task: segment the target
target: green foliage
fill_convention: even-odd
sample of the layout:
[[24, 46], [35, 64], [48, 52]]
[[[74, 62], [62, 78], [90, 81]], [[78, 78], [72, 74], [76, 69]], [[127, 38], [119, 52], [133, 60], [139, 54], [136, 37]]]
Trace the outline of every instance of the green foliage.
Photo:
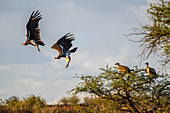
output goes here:
[[[170, 45], [170, 28], [169, 30], [170, 24], [170, 2], [165, 2], [164, 0], [160, 0], [161, 3], [154, 4], [156, 3], [150, 4], [150, 8], [147, 11], [151, 18], [152, 18], [153, 23], [154, 24], [150, 26], [148, 25], [143, 26], [143, 30], [147, 32], [148, 32], [146, 36], [145, 37], [146, 42], [149, 42], [152, 48], [150, 48], [150, 52], [156, 52], [156, 49], [161, 50], [162, 50], [162, 56], [166, 56], [170, 55], [170, 49], [169, 51]], [[151, 49], [154, 48], [155, 50]], [[150, 54], [149, 52], [148, 56]]]
[[84, 103], [87, 107], [88, 104], [89, 106], [92, 100], [92, 98], [90, 98], [86, 96], [86, 97], [83, 98], [84, 102]]
[[106, 69], [99, 69], [103, 71], [97, 76], [88, 76], [82, 75], [80, 78], [81, 82], [72, 90], [69, 92], [73, 92], [75, 94], [83, 92], [96, 95], [102, 99], [111, 100], [115, 102], [115, 106], [118, 106], [119, 110], [126, 111], [124, 110], [130, 111], [141, 112], [153, 110], [157, 110], [158, 108], [162, 108], [163, 105], [165, 110], [166, 107], [169, 103], [168, 99], [169, 99], [168, 95], [170, 94], [169, 89], [170, 82], [164, 75], [158, 76], [151, 76], [147, 75], [144, 71], [144, 69], [140, 69], [136, 67], [135, 67], [134, 71], [129, 74], [123, 74], [119, 73], [117, 68], [113, 67], [108, 67], [107, 65]]
[[[148, 58], [151, 54], [157, 54], [162, 57], [160, 58], [163, 60], [161, 60], [164, 65], [168, 64], [170, 60], [169, 55], [170, 57], [170, 1], [165, 2], [165, 0], [160, 0], [160, 3], [152, 3], [151, 2], [150, 7], [147, 11], [148, 15], [151, 20], [151, 25], [149, 24], [143, 26], [142, 25], [140, 29], [136, 28], [134, 30], [135, 33], [129, 34], [132, 35], [137, 35], [142, 36], [138, 41], [134, 41], [140, 43], [140, 47], [142, 47], [142, 51], [140, 55], [142, 59]], [[132, 39], [131, 41], [133, 41]]]
[[114, 101], [104, 99], [97, 97], [93, 98], [95, 97], [91, 98], [93, 97], [89, 98], [90, 97], [84, 97], [84, 105], [86, 106], [83, 110], [90, 113], [107, 112], [105, 113], [118, 113], [118, 107]]
[[78, 105], [79, 101], [80, 103], [80, 98], [78, 96], [74, 95], [68, 98], [66, 97], [64, 97], [60, 100], [58, 101], [64, 105]]
[[29, 109], [38, 109], [44, 107], [46, 104], [45, 100], [40, 97], [40, 96], [31, 95], [27, 98], [24, 98], [24, 103], [28, 110]]
[[0, 100], [0, 111], [4, 109], [5, 108], [4, 105], [5, 103], [1, 97]]
[[15, 96], [14, 96], [10, 97], [10, 98], [6, 100], [6, 104], [9, 106], [13, 106], [20, 102], [19, 98]]
[[18, 97], [14, 96], [13, 96], [8, 99], [7, 99], [5, 104], [8, 112], [11, 113], [15, 112], [16, 113], [22, 113], [20, 112], [24, 113], [33, 112], [38, 112], [36, 113], [40, 112], [41, 108], [45, 107], [46, 103], [44, 99], [40, 98], [40, 96], [31, 95], [27, 98], [23, 98], [21, 101]]
[[73, 96], [69, 98], [70, 105], [77, 105], [80, 101], [79, 97], [75, 95], [73, 95]]
[[68, 105], [69, 101], [70, 100], [66, 97], [64, 97], [60, 100], [58, 101], [64, 105]]

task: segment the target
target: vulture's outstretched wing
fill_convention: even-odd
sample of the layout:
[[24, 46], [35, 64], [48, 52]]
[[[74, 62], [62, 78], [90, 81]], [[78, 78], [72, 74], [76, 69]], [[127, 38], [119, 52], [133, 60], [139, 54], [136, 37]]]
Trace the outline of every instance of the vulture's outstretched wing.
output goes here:
[[76, 39], [73, 37], [71, 37], [75, 34], [67, 33], [67, 34], [60, 38], [57, 43], [59, 44], [57, 45], [61, 45], [64, 49], [66, 51], [67, 51], [72, 47], [72, 43], [71, 42]]
[[33, 40], [38, 41], [36, 40], [41, 40], [40, 37], [40, 31], [38, 25], [39, 20], [43, 19], [42, 18], [39, 11], [35, 11], [37, 12], [33, 11], [26, 26], [27, 30], [27, 40]]
[[72, 43], [71, 42], [76, 39], [75, 38], [70, 36], [74, 36], [72, 35], [74, 34], [68, 33], [67, 34], [60, 38], [51, 48], [57, 50], [60, 54], [62, 50], [61, 50], [62, 48], [64, 52], [65, 50], [65, 52], [69, 50], [72, 46]]
[[57, 42], [50, 48], [57, 50], [60, 55], [61, 52], [61, 46], [60, 48]]

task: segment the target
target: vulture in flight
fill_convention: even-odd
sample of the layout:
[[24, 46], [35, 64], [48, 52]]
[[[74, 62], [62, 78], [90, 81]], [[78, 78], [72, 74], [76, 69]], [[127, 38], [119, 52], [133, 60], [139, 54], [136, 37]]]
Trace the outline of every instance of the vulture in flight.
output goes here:
[[117, 65], [119, 70], [122, 74], [129, 73], [131, 73], [131, 70], [126, 66], [120, 65], [118, 62], [114, 65]]
[[26, 26], [27, 32], [26, 38], [27, 38], [25, 43], [21, 44], [23, 45], [27, 45], [26, 46], [29, 44], [37, 47], [37, 48], [40, 53], [39, 45], [43, 46], [45, 45], [44, 43], [40, 38], [40, 30], [38, 26], [39, 19], [40, 21], [42, 18], [42, 16], [41, 16], [39, 11], [33, 11]]
[[67, 62], [66, 67], [67, 68], [68, 67], [71, 60], [70, 54], [75, 52], [76, 51], [78, 47], [76, 47], [70, 50], [71, 46], [72, 48], [72, 43], [71, 42], [76, 39], [73, 37], [72, 38], [73, 34], [69, 33], [67, 33], [67, 34], [60, 38], [51, 48], [57, 50], [59, 54], [56, 58], [55, 56], [54, 59], [59, 59], [63, 57], [65, 58]]
[[145, 72], [149, 74], [147, 75], [157, 75], [155, 69], [150, 67], [149, 68], [149, 63], [148, 62], [144, 64], [146, 64], [146, 67]]

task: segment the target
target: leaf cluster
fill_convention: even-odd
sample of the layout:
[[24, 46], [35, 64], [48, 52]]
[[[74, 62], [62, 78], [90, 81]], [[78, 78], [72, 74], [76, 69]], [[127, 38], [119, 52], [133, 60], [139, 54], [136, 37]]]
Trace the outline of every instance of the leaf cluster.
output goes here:
[[42, 108], [46, 106], [46, 103], [44, 99], [39, 96], [31, 95], [27, 98], [19, 99], [18, 97], [14, 96], [11, 97], [5, 100], [4, 105], [5, 107], [6, 105], [5, 109], [10, 113], [15, 112], [21, 113], [20, 112], [24, 113], [31, 112], [37, 112], [41, 110], [41, 108]]
[[152, 24], [147, 24], [143, 26], [142, 25], [140, 29], [136, 28], [134, 28], [134, 33], [132, 33], [126, 36], [136, 35], [134, 36], [142, 36], [136, 41], [128, 39], [131, 40], [129, 41], [140, 43], [140, 47], [142, 48], [142, 52], [138, 55], [143, 59], [147, 59], [152, 54], [156, 54], [161, 57], [162, 60], [161, 61], [163, 65], [164, 66], [168, 64], [170, 60], [169, 55], [170, 57], [170, 1], [165, 2], [164, 0], [160, 0], [160, 3], [152, 3], [151, 2], [150, 7], [147, 11], [149, 19], [150, 17], [151, 23]]
[[[100, 70], [103, 71], [97, 76], [92, 76], [88, 75], [88, 76], [83, 75], [79, 77], [81, 81], [76, 87], [69, 92], [73, 92], [75, 94], [84, 92], [90, 94], [95, 95], [101, 98], [106, 100], [110, 100], [118, 104], [115, 105], [120, 105], [120, 104], [129, 108], [128, 111], [142, 112], [152, 110], [157, 110], [158, 108], [167, 107], [169, 103], [169, 94], [170, 94], [169, 90], [170, 80], [169, 82], [165, 75], [155, 75], [151, 76], [147, 75], [144, 71], [144, 69], [140, 69], [137, 67], [135, 67], [133, 72], [123, 74], [118, 72], [118, 69], [115, 67], [110, 67], [106, 66], [106, 69], [101, 68]], [[121, 110], [125, 110], [123, 109], [121, 108]]]
[[73, 96], [66, 98], [68, 97], [63, 97], [63, 98], [59, 100], [59, 104], [60, 103], [64, 105], [78, 105], [79, 101], [80, 103], [80, 98], [78, 96], [74, 95]]

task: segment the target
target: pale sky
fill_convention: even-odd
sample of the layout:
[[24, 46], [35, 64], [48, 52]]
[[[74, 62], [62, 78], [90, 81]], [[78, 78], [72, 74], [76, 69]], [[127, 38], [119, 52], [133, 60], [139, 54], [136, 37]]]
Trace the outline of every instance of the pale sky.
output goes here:
[[[21, 98], [32, 94], [39, 95], [47, 101], [47, 103], [53, 103], [63, 97], [69, 96], [66, 92], [74, 88], [80, 80], [73, 78], [77, 73], [80, 77], [82, 74], [89, 75], [96, 75], [100, 73], [99, 68], [103, 68], [108, 64], [113, 67], [116, 62], [131, 67], [138, 65], [139, 67], [139, 60], [137, 57], [140, 51], [139, 45], [128, 41], [124, 36], [125, 34], [132, 33], [131, 29], [135, 27], [139, 27], [139, 23], [146, 24], [147, 20], [146, 15], [146, 10], [149, 5], [148, 1], [152, 2], [154, 0], [0, 0], [0, 38], [1, 42], [0, 47], [0, 98], [8, 99], [11, 96], [16, 96]], [[26, 41], [26, 24], [33, 10], [39, 10], [43, 18], [39, 21], [40, 36], [46, 45], [44, 47], [40, 47], [41, 52], [39, 53], [35, 47], [31, 46], [27, 46], [20, 45]], [[59, 60], [53, 58], [58, 55], [57, 51], [51, 49], [51, 46], [62, 36], [69, 32], [73, 33], [75, 37], [75, 41], [73, 43], [73, 47], [78, 47], [77, 51], [71, 55], [72, 59], [69, 68], [65, 69], [66, 62], [64, 58]], [[153, 57], [147, 60], [151, 66], [157, 69], [158, 68], [156, 60]], [[145, 67], [144, 62], [142, 63], [141, 68]]]

